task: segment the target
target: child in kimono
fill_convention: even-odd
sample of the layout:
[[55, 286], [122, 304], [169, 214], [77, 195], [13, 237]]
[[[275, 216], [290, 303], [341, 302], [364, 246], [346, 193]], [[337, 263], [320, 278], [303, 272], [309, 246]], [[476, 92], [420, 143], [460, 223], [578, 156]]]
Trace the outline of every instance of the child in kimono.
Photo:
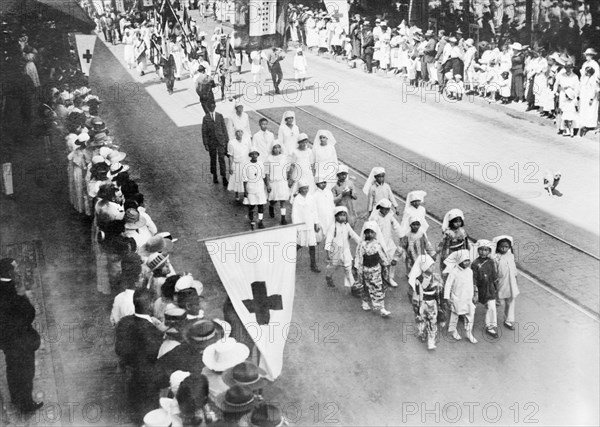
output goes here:
[[249, 152], [250, 162], [245, 164], [243, 168], [244, 202], [248, 207], [248, 217], [250, 222], [250, 226], [253, 231], [256, 226], [254, 219], [254, 208], [257, 207], [258, 215], [258, 228], [263, 230], [264, 226], [263, 221], [264, 209], [267, 199], [265, 188], [268, 182], [266, 176], [264, 164], [258, 161], [260, 154], [256, 147], [251, 147]]
[[357, 245], [361, 240], [347, 222], [348, 212], [347, 208], [343, 206], [339, 206], [334, 209], [335, 221], [327, 232], [325, 244], [325, 249], [327, 253], [326, 282], [329, 287], [335, 287], [333, 279], [333, 274], [338, 267], [343, 267], [345, 275], [344, 286], [350, 288], [352, 295], [357, 295], [360, 291], [360, 287], [356, 285], [352, 272], [352, 256], [349, 241], [351, 238]]
[[496, 246], [496, 251], [495, 260], [497, 268], [498, 280], [498, 299], [504, 302], [505, 308], [504, 313], [505, 315], [504, 326], [511, 330], [515, 330], [515, 299], [520, 293], [517, 282], [517, 270], [514, 257], [513, 248], [513, 240], [511, 236], [498, 236], [493, 239], [493, 242]]
[[303, 224], [298, 227], [297, 234], [297, 249], [304, 247], [309, 247], [310, 262], [311, 270], [317, 273], [321, 271], [318, 267], [316, 261], [316, 234], [320, 229], [318, 222], [316, 204], [313, 195], [309, 194], [309, 182], [301, 178], [298, 182], [298, 193], [294, 198], [292, 204], [292, 223], [297, 224]]
[[485, 321], [486, 333], [493, 338], [498, 338], [496, 301], [497, 295], [497, 268], [494, 260], [490, 256], [493, 250], [493, 246], [492, 242], [483, 239], [476, 242], [478, 254], [478, 258], [472, 263], [471, 268], [473, 272], [473, 278], [476, 288], [477, 300], [486, 307]]
[[381, 239], [381, 232], [376, 222], [372, 221], [367, 221], [363, 226], [362, 235], [362, 239], [357, 247], [354, 261], [359, 283], [362, 287], [362, 309], [365, 311], [372, 311], [385, 318], [390, 316], [391, 312], [385, 309], [384, 299], [385, 297], [385, 287], [382, 276], [386, 273], [390, 261], [386, 253], [385, 241]]
[[265, 166], [269, 207], [269, 217], [275, 218], [275, 206], [278, 202], [280, 206], [281, 225], [287, 225], [286, 214], [286, 201], [290, 199], [290, 195], [287, 177], [289, 165], [286, 157], [282, 152], [281, 144], [276, 141], [272, 144], [271, 153], [268, 157]]
[[385, 241], [387, 255], [390, 260], [390, 264], [388, 268], [386, 279], [391, 287], [396, 287], [399, 285], [394, 281], [396, 265], [400, 258], [397, 243], [402, 236], [401, 233], [400, 225], [391, 211], [392, 203], [387, 199], [380, 199], [376, 206], [376, 209], [369, 218], [370, 221], [375, 221], [379, 226], [381, 233], [378, 238]]
[[332, 187], [332, 192], [334, 196], [334, 202], [336, 206], [343, 206], [347, 208], [348, 222], [352, 228], [356, 225], [357, 217], [353, 201], [357, 199], [356, 191], [352, 180], [348, 179], [349, 168], [345, 165], [341, 164], [338, 166], [337, 183]]
[[446, 282], [447, 274], [443, 272], [446, 269], [445, 260], [451, 253], [463, 249], [469, 249], [468, 236], [464, 228], [464, 215], [462, 211], [458, 209], [451, 209], [444, 217], [442, 227], [443, 238], [439, 245], [439, 248], [441, 252], [440, 260], [441, 264], [442, 277]]
[[408, 282], [412, 290], [412, 303], [416, 321], [418, 328], [418, 336], [422, 343], [426, 341], [428, 350], [433, 350], [436, 348], [437, 332], [437, 324], [440, 294], [442, 293], [443, 285], [440, 276], [434, 273], [435, 260], [430, 256], [425, 254], [417, 258], [409, 274]]
[[315, 200], [317, 211], [318, 222], [321, 228], [320, 232], [317, 235], [317, 244], [325, 240], [326, 234], [334, 222], [334, 209], [335, 207], [333, 193], [327, 187], [327, 180], [323, 177], [317, 176], [315, 180], [317, 188], [313, 194]]
[[446, 268], [443, 272], [448, 275], [444, 288], [444, 299], [445, 303], [450, 309], [450, 317], [448, 331], [454, 339], [461, 340], [462, 338], [457, 331], [459, 316], [464, 316], [464, 325], [467, 339], [473, 344], [478, 343], [472, 333], [475, 311], [473, 273], [470, 267], [470, 255], [469, 251], [465, 249], [461, 249], [450, 254], [445, 260]]
[[391, 203], [395, 211], [397, 210], [398, 204], [389, 184], [385, 183], [385, 169], [382, 167], [374, 167], [363, 187], [363, 193], [368, 197], [368, 207], [367, 205], [368, 214], [370, 217], [376, 203], [383, 199], [388, 199]]
[[419, 215], [413, 215], [408, 221], [410, 225], [410, 231], [400, 239], [399, 248], [405, 260], [406, 273], [409, 274], [413, 267], [416, 260], [425, 255], [428, 255], [435, 260], [437, 253], [429, 241], [427, 235], [423, 230], [421, 224], [423, 218]]

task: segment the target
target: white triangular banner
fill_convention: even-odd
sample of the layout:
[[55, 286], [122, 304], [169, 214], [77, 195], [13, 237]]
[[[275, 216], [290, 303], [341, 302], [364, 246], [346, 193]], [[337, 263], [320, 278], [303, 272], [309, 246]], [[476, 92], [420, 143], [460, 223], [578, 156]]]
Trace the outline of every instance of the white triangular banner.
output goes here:
[[237, 313], [261, 353], [260, 366], [267, 374], [267, 378], [273, 382], [281, 373], [283, 362], [283, 353], [291, 323], [295, 289], [296, 245], [296, 226], [286, 226], [205, 241], [208, 252]]
[[77, 51], [81, 67], [82, 72], [88, 77], [92, 61], [95, 43], [98, 35], [90, 35], [76, 34], [75, 37], [77, 47]]

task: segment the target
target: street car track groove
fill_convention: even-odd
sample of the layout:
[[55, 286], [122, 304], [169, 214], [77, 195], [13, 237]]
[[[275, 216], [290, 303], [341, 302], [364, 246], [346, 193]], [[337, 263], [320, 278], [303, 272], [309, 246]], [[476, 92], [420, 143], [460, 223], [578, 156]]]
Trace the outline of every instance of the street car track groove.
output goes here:
[[[412, 166], [418, 169], [422, 172], [481, 202], [550, 237], [568, 246], [572, 249], [596, 260], [600, 261], [599, 257], [556, 235], [547, 231], [519, 216], [510, 212], [491, 202], [447, 180], [432, 173], [421, 167], [416, 163], [405, 159], [367, 140], [344, 128], [316, 115], [301, 107], [294, 106], [293, 108], [297, 109], [357, 139], [395, 159]], [[600, 313], [590, 309], [582, 304], [574, 298], [566, 294], [556, 287], [523, 268], [519, 267], [518, 270], [520, 274], [528, 280], [557, 298], [571, 306], [583, 314], [597, 322], [600, 322]], [[339, 157], [337, 158], [365, 179], [368, 177], [368, 173], [353, 165], [345, 161]], [[262, 117], [279, 126], [279, 122], [259, 111], [255, 110], [253, 112]], [[428, 213], [427, 216], [441, 226], [441, 219]], [[393, 191], [394, 195], [404, 201], [407, 201], [404, 197], [395, 191]], [[470, 238], [474, 242], [477, 240]]]

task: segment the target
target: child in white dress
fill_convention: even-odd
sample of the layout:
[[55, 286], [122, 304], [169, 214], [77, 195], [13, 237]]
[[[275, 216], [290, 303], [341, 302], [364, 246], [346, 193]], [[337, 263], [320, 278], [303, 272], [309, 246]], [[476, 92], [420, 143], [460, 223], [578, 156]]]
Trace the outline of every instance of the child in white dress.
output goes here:
[[267, 184], [265, 169], [263, 162], [258, 161], [260, 154], [257, 148], [251, 147], [249, 151], [250, 162], [246, 163], [243, 168], [244, 202], [248, 207], [248, 213], [251, 229], [254, 230], [256, 223], [254, 220], [254, 208], [257, 207], [258, 215], [258, 228], [263, 230], [264, 226], [263, 222], [264, 206], [267, 202], [267, 198], [265, 189]]
[[324, 241], [327, 232], [334, 222], [334, 211], [335, 207], [333, 194], [331, 190], [327, 188], [327, 180], [318, 176], [314, 179], [317, 187], [313, 195], [315, 199], [317, 210], [317, 214], [321, 228], [320, 232], [317, 235], [317, 243]]
[[310, 262], [311, 270], [317, 273], [321, 272], [316, 263], [316, 233], [320, 231], [315, 200], [313, 196], [309, 193], [309, 183], [302, 178], [298, 183], [298, 193], [295, 197], [292, 203], [292, 220], [293, 224], [301, 224], [297, 230], [297, 249], [304, 247], [309, 247]]
[[275, 218], [275, 206], [278, 202], [280, 206], [281, 225], [287, 225], [285, 202], [290, 199], [290, 194], [287, 177], [289, 166], [286, 155], [282, 154], [281, 144], [276, 140], [272, 146], [271, 153], [268, 157], [266, 163], [266, 176], [269, 205], [269, 217]]
[[338, 267], [343, 267], [345, 276], [344, 282], [344, 286], [350, 288], [352, 294], [359, 295], [360, 288], [357, 289], [352, 272], [352, 263], [353, 259], [349, 241], [351, 239], [358, 245], [360, 238], [349, 225], [347, 221], [348, 215], [348, 209], [344, 206], [339, 206], [334, 209], [335, 222], [328, 229], [326, 234], [325, 249], [327, 253], [326, 282], [329, 287], [335, 287], [333, 279], [333, 274]]
[[303, 53], [302, 48], [298, 48], [295, 56], [293, 62], [295, 78], [298, 82], [300, 86], [300, 90], [305, 90], [305, 85], [307, 69], [307, 64], [306, 59]]

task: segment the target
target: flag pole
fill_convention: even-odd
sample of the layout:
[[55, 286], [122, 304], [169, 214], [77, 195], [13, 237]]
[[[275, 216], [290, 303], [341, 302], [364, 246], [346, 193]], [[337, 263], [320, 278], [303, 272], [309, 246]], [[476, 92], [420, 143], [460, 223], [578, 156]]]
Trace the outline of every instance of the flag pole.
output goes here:
[[291, 224], [262, 229], [236, 233], [220, 236], [210, 238], [206, 238], [197, 240], [199, 243], [208, 241], [213, 240], [219, 240], [233, 237], [242, 236], [250, 234], [256, 234], [269, 231], [279, 230], [292, 227], [297, 227], [306, 223], [298, 223], [296, 224]]
[[[166, 0], [166, 2], [169, 6], [170, 9], [172, 13], [175, 17], [177, 22], [180, 26], [182, 30], [186, 43], [190, 48], [191, 50], [192, 45], [190, 40], [186, 32], [184, 27], [181, 23], [178, 16], [175, 12], [171, 4], [170, 0]], [[188, 55], [190, 54], [186, 52]]]

